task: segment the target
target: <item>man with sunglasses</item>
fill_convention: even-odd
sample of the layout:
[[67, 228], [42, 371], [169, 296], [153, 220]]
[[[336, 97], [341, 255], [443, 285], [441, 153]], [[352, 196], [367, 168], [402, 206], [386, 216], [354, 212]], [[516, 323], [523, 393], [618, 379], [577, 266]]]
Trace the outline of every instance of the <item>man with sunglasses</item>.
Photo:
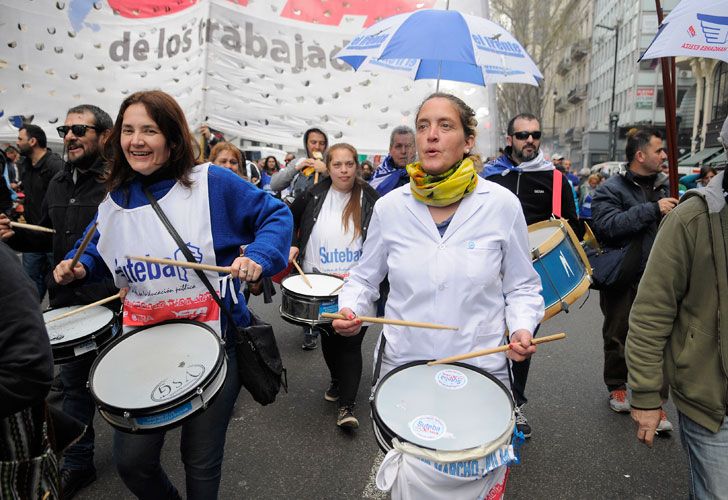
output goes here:
[[[63, 161], [59, 155], [50, 151], [47, 147], [47, 140], [45, 132], [39, 126], [31, 124], [25, 124], [19, 128], [17, 146], [22, 156], [19, 166], [22, 173], [20, 179], [25, 196], [24, 203], [24, 214], [25, 222], [38, 225], [41, 217], [43, 199], [53, 176], [63, 167]], [[23, 254], [23, 266], [27, 274], [36, 285], [40, 299], [43, 300], [47, 289], [45, 277], [52, 268], [51, 255], [45, 252], [30, 251]]]
[[[64, 125], [57, 127], [58, 135], [63, 138], [67, 157], [66, 165], [50, 181], [44, 200], [40, 219], [37, 223], [55, 230], [54, 235], [11, 229], [7, 217], [0, 215], [0, 238], [17, 250], [52, 250], [54, 264], [60, 262], [82, 236], [84, 231], [93, 219], [99, 204], [105, 196], [106, 189], [102, 179], [105, 167], [101, 154], [101, 148], [114, 123], [107, 113], [95, 106], [86, 104], [72, 107], [68, 112]], [[86, 386], [92, 360], [62, 364], [60, 373], [63, 384], [63, 411], [81, 421], [88, 427], [81, 439], [66, 450], [61, 471], [61, 482], [64, 499], [72, 498], [78, 491], [97, 479], [93, 462], [94, 442], [93, 418], [95, 406]], [[117, 293], [112, 280], [99, 283], [83, 284], [79, 286], [62, 286], [52, 285], [49, 289], [50, 306], [57, 307], [87, 304]], [[119, 304], [116, 300], [108, 307], [118, 309]]]
[[[510, 190], [519, 198], [526, 221], [528, 225], [547, 220], [555, 215], [567, 220], [580, 238], [583, 233], [578, 221], [573, 192], [570, 184], [562, 172], [556, 169], [553, 164], [545, 159], [540, 147], [541, 132], [540, 123], [537, 117], [528, 113], [522, 113], [512, 118], [508, 124], [506, 141], [507, 145], [503, 154], [491, 163], [486, 164], [481, 176]], [[525, 390], [530, 364], [530, 358], [524, 361], [512, 363], [512, 389], [516, 405], [516, 427], [527, 439], [532, 435], [532, 429], [523, 412], [523, 407], [526, 403]], [[560, 189], [560, 197], [553, 197], [554, 186]], [[558, 206], [554, 206], [559, 198]]]

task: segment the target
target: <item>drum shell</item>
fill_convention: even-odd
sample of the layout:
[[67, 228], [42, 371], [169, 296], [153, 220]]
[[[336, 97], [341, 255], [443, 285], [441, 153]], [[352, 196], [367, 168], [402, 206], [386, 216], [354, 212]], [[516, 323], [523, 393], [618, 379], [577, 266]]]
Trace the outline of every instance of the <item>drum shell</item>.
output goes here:
[[[95, 357], [104, 349], [106, 345], [116, 337], [115, 331], [120, 331], [120, 327], [117, 314], [111, 311], [112, 315], [111, 319], [106, 325], [92, 333], [63, 342], [51, 342], [51, 348], [54, 360], [54, 364], [60, 365], [72, 362], [88, 360]], [[46, 312], [54, 310], [50, 309]]]
[[[324, 324], [330, 324], [332, 319], [324, 318], [320, 318], [320, 314], [324, 312], [333, 313], [338, 313], [338, 295], [308, 295], [295, 292], [285, 287], [285, 281], [296, 275], [285, 278], [281, 284], [281, 300], [280, 313], [282, 318], [291, 323], [303, 326], [314, 326]], [[318, 274], [324, 273], [307, 273], [307, 275]]]
[[[227, 371], [227, 364], [224, 343], [211, 328], [201, 323], [189, 320], [172, 320], [152, 325], [143, 326], [121, 336], [106, 346], [93, 363], [90, 370], [88, 387], [89, 391], [97, 406], [102, 417], [111, 425], [120, 431], [132, 433], [152, 433], [171, 429], [180, 425], [186, 420], [207, 408], [214, 400], [219, 393]], [[98, 366], [106, 354], [119, 344], [135, 335], [141, 334], [148, 329], [164, 324], [193, 324], [210, 331], [219, 341], [219, 353], [217, 361], [208, 374], [200, 383], [189, 390], [162, 403], [156, 404], [143, 409], [128, 410], [108, 403], [101, 400], [95, 391], [93, 382]], [[153, 424], [140, 423], [138, 419], [146, 420], [163, 420], [160, 424]], [[202, 398], [203, 403], [196, 408], [191, 403], [197, 398]], [[211, 394], [204, 393], [215, 385], [219, 386]], [[184, 406], [190, 404], [191, 411], [180, 412]]]
[[545, 310], [544, 320], [548, 319], [575, 302], [588, 291], [591, 283], [591, 270], [586, 256], [576, 237], [566, 221], [560, 220], [538, 222], [528, 226], [529, 233], [535, 230], [547, 228], [553, 228], [554, 232], [548, 239], [537, 247], [531, 249], [532, 263], [541, 280], [542, 286], [541, 294], [544, 300]]
[[[373, 430], [379, 447], [385, 454], [392, 449], [392, 441], [395, 437], [401, 442], [409, 442], [390, 428], [383, 420], [377, 409], [377, 402], [379, 391], [388, 378], [408, 368], [419, 365], [425, 364], [429, 361], [419, 360], [402, 365], [392, 370], [378, 382], [377, 388], [374, 393], [370, 401]], [[484, 376], [497, 385], [507, 397], [512, 411], [515, 406], [513, 398], [510, 392], [501, 381], [494, 376], [478, 367], [464, 363], [458, 362], [453, 362], [446, 365], [438, 365], [444, 368], [450, 366], [461, 367], [478, 373]], [[510, 429], [495, 441], [499, 442], [502, 441], [504, 445], [511, 440], [512, 429]], [[412, 443], [418, 447], [426, 450], [430, 450], [446, 454], [449, 452], [442, 452], [435, 447], [425, 446], [420, 443]], [[459, 456], [459, 451], [454, 453]], [[459, 457], [454, 460], [460, 460]]]

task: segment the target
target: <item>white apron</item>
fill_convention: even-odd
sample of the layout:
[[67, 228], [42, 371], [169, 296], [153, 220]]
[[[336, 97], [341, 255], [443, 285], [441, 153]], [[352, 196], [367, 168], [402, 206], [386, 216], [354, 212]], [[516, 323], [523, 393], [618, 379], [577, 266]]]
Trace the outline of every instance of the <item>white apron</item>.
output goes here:
[[[150, 204], [131, 209], [121, 208], [108, 195], [98, 208], [99, 239], [97, 247], [108, 268], [112, 270], [116, 287], [130, 287], [124, 302], [123, 319], [124, 332], [136, 327], [174, 319], [188, 319], [205, 323], [220, 334], [220, 311], [212, 296], [193, 270], [137, 261], [126, 257], [134, 255], [158, 257], [187, 261]], [[177, 183], [157, 202], [199, 263], [217, 265], [211, 230], [208, 190], [208, 164], [195, 166], [190, 175], [193, 185], [191, 190]], [[219, 276], [216, 272], [205, 271], [206, 275], [219, 294], [220, 290]]]

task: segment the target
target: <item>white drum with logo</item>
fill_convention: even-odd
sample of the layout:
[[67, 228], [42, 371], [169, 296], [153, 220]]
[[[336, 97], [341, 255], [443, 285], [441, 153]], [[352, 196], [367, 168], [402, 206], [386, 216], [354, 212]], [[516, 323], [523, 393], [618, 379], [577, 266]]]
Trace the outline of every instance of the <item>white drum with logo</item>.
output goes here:
[[43, 315], [46, 328], [49, 338], [55, 363], [60, 364], [87, 359], [96, 356], [108, 342], [114, 338], [116, 317], [113, 311], [103, 306], [94, 306], [71, 316], [52, 321], [56, 317], [76, 310], [84, 306], [79, 305], [52, 309], [45, 311]]
[[179, 425], [186, 419], [207, 408], [223, 386], [227, 369], [223, 342], [211, 328], [199, 322], [180, 320], [143, 327], [121, 337], [101, 353], [92, 366], [90, 373], [89, 388], [103, 418], [119, 430], [130, 432], [159, 431]]
[[416, 361], [391, 370], [379, 383], [371, 401], [374, 432], [379, 446], [387, 455], [377, 476], [377, 486], [385, 490], [392, 489], [392, 497], [439, 498], [447, 492], [446, 498], [483, 498], [482, 492], [493, 494], [499, 487], [504, 487], [506, 466], [516, 459], [512, 444], [515, 425], [514, 402], [509, 390], [494, 376], [474, 366], [458, 363], [427, 366], [426, 361]]
[[332, 323], [331, 319], [320, 318], [320, 313], [338, 313], [338, 295], [344, 280], [336, 276], [319, 273], [305, 273], [306, 278], [310, 281], [312, 287], [308, 286], [301, 275], [290, 275], [281, 282], [282, 295], [280, 311], [282, 318], [291, 323], [304, 326], [312, 326]]

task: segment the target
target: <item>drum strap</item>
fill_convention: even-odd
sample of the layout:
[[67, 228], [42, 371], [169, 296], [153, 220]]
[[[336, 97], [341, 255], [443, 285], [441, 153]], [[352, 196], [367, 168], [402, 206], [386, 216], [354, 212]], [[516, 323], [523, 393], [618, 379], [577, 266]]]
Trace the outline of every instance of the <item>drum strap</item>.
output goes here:
[[[188, 261], [195, 263], [197, 262], [191, 252], [167, 217], [155, 198], [145, 185], [143, 190], [151, 205], [157, 215], [169, 233], [175, 241], [178, 247]], [[231, 313], [223, 303], [218, 294], [202, 270], [194, 269], [195, 272], [210, 293], [222, 312], [225, 314], [228, 321], [228, 328], [234, 328], [236, 323]], [[222, 337], [226, 338], [226, 332], [221, 332]]]
[[375, 367], [372, 379], [372, 388], [376, 385], [380, 375], [383, 356], [386, 343], [386, 338], [382, 332], [381, 339], [378, 350], [377, 355]]
[[560, 171], [554, 168], [553, 173], [552, 198], [552, 213], [558, 218], [562, 218], [562, 183], [563, 177]]

